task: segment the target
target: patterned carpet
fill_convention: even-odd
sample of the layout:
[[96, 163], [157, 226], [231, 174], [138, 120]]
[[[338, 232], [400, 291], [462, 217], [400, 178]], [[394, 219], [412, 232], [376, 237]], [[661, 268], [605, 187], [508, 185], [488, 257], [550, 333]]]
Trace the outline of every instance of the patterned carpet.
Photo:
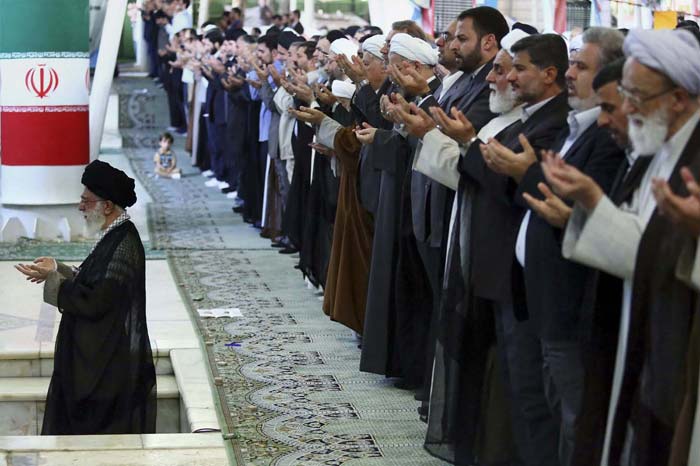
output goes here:
[[203, 178], [191, 167], [184, 151], [184, 139], [178, 137], [175, 148], [184, 176], [180, 181], [149, 177], [158, 132], [167, 125], [167, 109], [164, 94], [147, 80], [123, 79], [116, 84], [120, 94], [120, 124], [126, 153], [135, 172], [154, 200], [149, 209], [151, 247], [166, 252], [172, 270], [190, 309], [228, 307], [241, 308], [243, 318], [199, 319], [194, 315], [209, 353], [209, 362], [217, 387], [229, 445], [240, 465], [441, 465], [422, 449], [425, 425], [418, 420], [412, 393], [396, 389], [385, 378], [358, 372], [360, 352], [355, 338], [348, 329], [331, 321], [323, 314], [318, 293], [306, 288], [300, 274], [294, 269], [295, 259], [277, 254], [258, 233], [230, 211], [231, 202], [215, 189], [205, 187]]

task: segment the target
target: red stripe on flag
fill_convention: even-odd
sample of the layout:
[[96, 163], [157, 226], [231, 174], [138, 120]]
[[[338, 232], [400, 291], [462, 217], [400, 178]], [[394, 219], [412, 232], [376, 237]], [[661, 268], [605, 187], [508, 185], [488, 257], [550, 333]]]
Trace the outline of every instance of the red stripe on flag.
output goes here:
[[0, 117], [0, 137], [2, 149], [2, 164], [14, 166], [63, 166], [89, 164], [89, 113], [85, 111], [43, 111], [41, 112], [1, 112]]

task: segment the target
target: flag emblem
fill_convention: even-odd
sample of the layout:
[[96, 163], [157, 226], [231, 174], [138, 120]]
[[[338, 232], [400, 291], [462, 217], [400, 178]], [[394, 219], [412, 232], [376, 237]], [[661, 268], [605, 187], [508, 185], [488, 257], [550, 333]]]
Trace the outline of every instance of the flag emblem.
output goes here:
[[25, 88], [34, 96], [42, 99], [48, 96], [56, 90], [59, 84], [59, 78], [58, 74], [54, 68], [47, 67], [45, 64], [40, 64], [36, 67], [30, 68], [25, 75]]

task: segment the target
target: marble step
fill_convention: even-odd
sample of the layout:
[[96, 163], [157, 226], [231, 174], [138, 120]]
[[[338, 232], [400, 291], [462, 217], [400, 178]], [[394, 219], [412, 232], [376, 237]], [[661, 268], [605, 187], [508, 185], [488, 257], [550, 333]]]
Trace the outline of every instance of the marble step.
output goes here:
[[194, 432], [199, 431], [220, 430], [220, 422], [214, 400], [216, 395], [207, 364], [205, 360], [203, 351], [198, 349], [175, 349], [171, 351], [170, 356], [179, 391], [180, 398], [190, 424], [190, 431]]
[[[46, 396], [50, 381], [49, 377], [8, 377], [0, 379], [0, 419], [4, 419], [0, 426], [0, 435], [19, 435], [30, 436], [39, 434], [43, 420]], [[176, 379], [173, 375], [157, 376], [157, 409], [156, 432], [163, 433], [190, 432], [190, 423], [182, 408]]]
[[[0, 402], [9, 401], [45, 401], [50, 381], [50, 377], [8, 377], [0, 379]], [[176, 379], [173, 375], [167, 376], [157, 376], [157, 395], [158, 399], [179, 399], [179, 392]]]
[[35, 466], [42, 465], [62, 466], [89, 465], [150, 466], [156, 464], [160, 466], [189, 466], [200, 465], [213, 466], [233, 464], [229, 463], [221, 434], [217, 433], [194, 434], [97, 435], [91, 436], [0, 436], [0, 466], [11, 465]]

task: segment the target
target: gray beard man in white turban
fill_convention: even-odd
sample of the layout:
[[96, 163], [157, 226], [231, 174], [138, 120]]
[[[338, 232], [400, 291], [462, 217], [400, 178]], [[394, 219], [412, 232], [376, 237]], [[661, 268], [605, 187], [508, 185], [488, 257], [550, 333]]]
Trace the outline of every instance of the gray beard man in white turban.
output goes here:
[[620, 88], [624, 101], [622, 109], [629, 119], [629, 135], [636, 152], [654, 157], [629, 202], [617, 207], [592, 180], [554, 157], [545, 157], [546, 175], [556, 193], [576, 202], [563, 242], [563, 256], [620, 277], [624, 282], [618, 343], [602, 460], [602, 465], [697, 464], [697, 459], [689, 459], [690, 442], [697, 392], [698, 363], [687, 360], [688, 349], [698, 345], [695, 315], [697, 294], [676, 276], [679, 260], [689, 254], [683, 248], [690, 244], [695, 247], [697, 239], [659, 213], [651, 186], [666, 181], [672, 190], [685, 194], [680, 172], [687, 165], [696, 174], [700, 169], [700, 114], [697, 96], [700, 92], [700, 43], [687, 31], [659, 31], [633, 30], [624, 42], [626, 61]]

